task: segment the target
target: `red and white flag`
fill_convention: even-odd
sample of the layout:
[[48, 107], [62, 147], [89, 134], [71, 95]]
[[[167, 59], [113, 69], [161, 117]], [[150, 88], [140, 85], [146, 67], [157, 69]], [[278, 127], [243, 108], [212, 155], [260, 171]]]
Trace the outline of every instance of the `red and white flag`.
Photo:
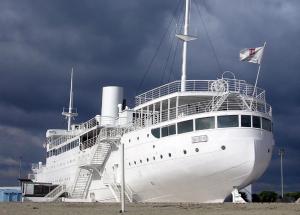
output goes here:
[[260, 47], [254, 48], [246, 48], [240, 51], [240, 61], [245, 61], [258, 64], [261, 64], [261, 60], [263, 55], [264, 50], [264, 46]]

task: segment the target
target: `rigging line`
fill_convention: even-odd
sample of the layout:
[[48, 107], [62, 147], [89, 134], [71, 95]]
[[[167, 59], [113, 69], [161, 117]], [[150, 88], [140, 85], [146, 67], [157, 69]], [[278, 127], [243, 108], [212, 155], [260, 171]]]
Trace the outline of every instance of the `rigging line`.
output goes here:
[[[175, 27], [175, 28], [170, 34], [170, 40], [172, 36], [173, 34], [173, 36], [170, 49], [169, 48], [169, 53], [167, 57], [166, 62], [163, 66], [162, 69], [162, 75], [160, 84], [163, 84], [165, 75], [169, 64], [171, 55], [172, 55], [173, 45], [175, 46], [175, 43], [174, 42], [176, 38], [175, 33], [176, 35], [176, 29], [178, 27]], [[180, 24], [180, 20], [183, 19], [183, 13], [179, 13], [177, 17], [176, 23]], [[182, 9], [184, 5], [183, 2], [182, 4], [179, 11], [183, 11]], [[170, 78], [167, 79], [169, 83], [169, 80]]]
[[[178, 49], [180, 41], [181, 40], [177, 40], [177, 41], [174, 54], [173, 59], [171, 65], [170, 72], [169, 76], [168, 81], [169, 82], [171, 78], [171, 74], [173, 77], [175, 81], [176, 79], [175, 73], [174, 71], [174, 67], [176, 59]], [[178, 16], [177, 22], [179, 27], [179, 31], [184, 22], [184, 13], [181, 13], [180, 16]], [[183, 3], [182, 5], [182, 9], [184, 7]], [[178, 67], [179, 69], [179, 64]]]
[[[196, 6], [197, 11], [198, 13], [203, 26], [206, 34], [208, 38], [209, 43], [213, 51], [213, 54], [216, 60], [220, 74], [221, 74], [223, 70], [218, 57], [216, 53], [216, 50], [213, 44], [209, 34], [208, 31], [208, 30], [203, 19], [203, 17], [202, 17], [200, 8], [199, 3], [195, 2], [197, 1], [192, 1]], [[201, 1], [204, 2], [204, 1], [205, 0]]]
[[178, 39], [176, 45], [175, 50], [172, 61], [169, 75], [168, 82], [170, 82], [171, 76], [172, 74], [175, 80], [176, 79], [174, 73], [174, 64], [176, 57], [179, 44], [179, 40]]
[[[176, 37], [174, 36], [173, 36], [170, 49], [169, 50], [168, 57], [167, 55], [166, 63], [163, 65], [162, 70], [162, 75], [160, 85], [163, 83], [164, 78], [167, 67], [171, 54], [173, 47], [174, 42]], [[173, 32], [173, 30], [171, 33], [172, 36]]]
[[[156, 58], [158, 54], [158, 52], [162, 45], [163, 41], [164, 40], [171, 25], [174, 19], [174, 17], [173, 15], [169, 23], [168, 24], [167, 28], [161, 39], [159, 43], [159, 45], [155, 51], [155, 53], [150, 62], [140, 82], [138, 86], [137, 91], [141, 91], [140, 90], [143, 84], [145, 79], [151, 68], [153, 63]], [[176, 7], [174, 11], [174, 14], [176, 14], [178, 10], [181, 3], [181, 0], [178, 0]]]

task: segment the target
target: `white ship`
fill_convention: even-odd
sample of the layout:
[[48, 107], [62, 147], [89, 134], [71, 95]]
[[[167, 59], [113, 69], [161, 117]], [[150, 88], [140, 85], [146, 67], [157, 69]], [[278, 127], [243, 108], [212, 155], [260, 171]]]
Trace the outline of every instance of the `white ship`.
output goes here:
[[120, 197], [122, 177], [122, 146], [124, 146], [125, 194], [129, 202], [223, 202], [226, 197], [236, 190], [242, 189], [256, 180], [264, 173], [270, 161], [274, 144], [274, 140], [272, 132], [272, 107], [266, 103], [265, 91], [235, 77], [231, 79], [223, 77], [215, 80], [186, 80], [186, 63], [187, 43], [194, 38], [188, 35], [189, 0], [186, 0], [185, 25], [184, 33], [178, 36], [183, 42], [182, 80], [172, 82], [148, 91], [135, 97], [135, 108], [129, 108], [123, 104], [123, 88], [115, 86], [103, 87], [102, 96], [102, 113], [82, 124], [71, 124], [71, 119], [78, 114], [73, 107], [73, 93], [71, 84], [70, 103], [69, 108], [62, 113], [68, 118], [68, 130], [52, 129], [47, 131], [46, 136], [47, 141], [46, 145], [47, 153], [46, 163], [33, 165], [33, 173], [29, 177], [35, 182], [51, 183], [58, 186], [45, 196], [44, 199], [53, 200], [66, 193], [64, 201], [83, 201], [116, 202], [120, 201]]

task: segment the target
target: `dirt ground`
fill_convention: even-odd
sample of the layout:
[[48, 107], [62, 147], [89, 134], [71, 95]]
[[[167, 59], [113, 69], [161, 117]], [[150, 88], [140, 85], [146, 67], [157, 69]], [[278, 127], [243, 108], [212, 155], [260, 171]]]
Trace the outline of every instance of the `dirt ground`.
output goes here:
[[[141, 203], [135, 204], [126, 204], [126, 215], [165, 215], [169, 214], [176, 215], [190, 215], [195, 214], [199, 215], [203, 214], [208, 215], [238, 215], [242, 214], [249, 215], [300, 215], [300, 204], [290, 203], [277, 203], [267, 204], [269, 203], [259, 204], [254, 203], [248, 204], [234, 204], [230, 203], [220, 204], [196, 204], [178, 203], [174, 204], [164, 203], [147, 203], [143, 204]], [[0, 215], [58, 215], [62, 214], [67, 215], [101, 215], [120, 214], [120, 204], [86, 203], [0, 203]]]

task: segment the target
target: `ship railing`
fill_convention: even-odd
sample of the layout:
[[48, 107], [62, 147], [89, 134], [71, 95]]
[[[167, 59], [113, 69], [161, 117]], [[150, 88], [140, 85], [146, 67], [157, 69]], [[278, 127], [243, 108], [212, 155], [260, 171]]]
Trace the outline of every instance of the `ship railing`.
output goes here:
[[[147, 114], [140, 118], [136, 118], [133, 123], [135, 125], [130, 129], [145, 127], [153, 125], [170, 120], [174, 119], [178, 119], [187, 116], [201, 113], [205, 113], [212, 112], [210, 108], [211, 104], [211, 99], [207, 99], [200, 102], [182, 105], [177, 108], [176, 107], [167, 109], [162, 111], [161, 112], [157, 111]], [[258, 101], [254, 100], [255, 101], [249, 100], [239, 101], [228, 98], [219, 105], [217, 109], [213, 111], [213, 112], [218, 111], [242, 110], [254, 111], [263, 113], [272, 116], [272, 109], [270, 105], [266, 103], [262, 103]]]
[[[219, 80], [223, 80], [222, 83], [224, 84], [225, 90], [230, 92], [239, 93], [248, 97], [253, 97], [261, 100], [265, 100], [265, 90], [257, 87], [255, 90], [253, 85], [247, 83], [243, 80], [233, 79], [225, 79], [212, 80], [186, 80], [186, 92], [215, 92], [214, 83]], [[174, 93], [181, 91], [181, 81], [176, 81], [163, 85], [141, 94], [135, 97], [135, 102], [137, 106], [158, 98]]]
[[78, 126], [78, 129], [83, 130], [90, 129], [100, 124], [99, 119], [98, 117], [95, 117], [91, 119], [86, 122], [83, 123]]
[[78, 135], [64, 135], [60, 137], [48, 142], [49, 146], [49, 149], [53, 149], [52, 148], [66, 142], [67, 141], [77, 136]]

